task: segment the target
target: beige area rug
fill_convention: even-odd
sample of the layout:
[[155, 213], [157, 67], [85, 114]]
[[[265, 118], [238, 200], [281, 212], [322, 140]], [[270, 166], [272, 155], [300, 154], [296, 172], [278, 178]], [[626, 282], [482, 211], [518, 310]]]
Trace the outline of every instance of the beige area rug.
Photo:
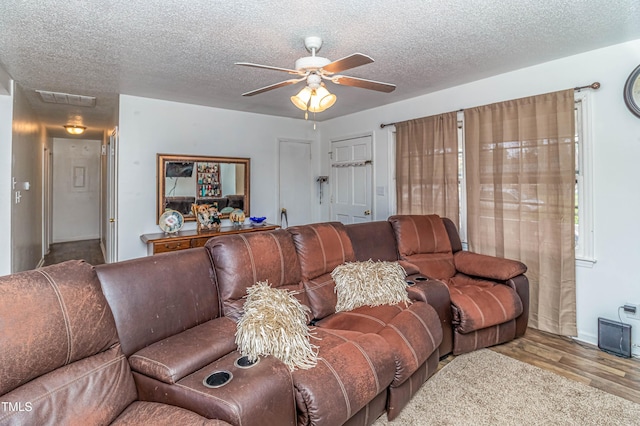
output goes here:
[[640, 425], [640, 405], [500, 354], [485, 349], [457, 357], [429, 379], [393, 422], [388, 422], [384, 413], [373, 426], [394, 425], [545, 425]]

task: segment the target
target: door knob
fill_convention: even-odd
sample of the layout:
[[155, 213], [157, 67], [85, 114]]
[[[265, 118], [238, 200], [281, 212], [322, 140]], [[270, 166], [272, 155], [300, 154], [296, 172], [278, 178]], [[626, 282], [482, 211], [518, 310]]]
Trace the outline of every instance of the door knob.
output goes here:
[[364, 213], [364, 215], [370, 215], [371, 213], [371, 211], [370, 210], [366, 210]]

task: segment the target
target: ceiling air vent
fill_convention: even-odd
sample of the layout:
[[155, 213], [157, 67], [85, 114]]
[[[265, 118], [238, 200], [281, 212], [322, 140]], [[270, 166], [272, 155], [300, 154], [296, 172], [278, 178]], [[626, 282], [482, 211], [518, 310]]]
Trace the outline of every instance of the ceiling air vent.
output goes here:
[[50, 103], [65, 104], [77, 106], [90, 107], [95, 107], [96, 103], [96, 97], [85, 96], [81, 95], [70, 94], [57, 92], [53, 92], [40, 90], [35, 90], [40, 96], [43, 102]]

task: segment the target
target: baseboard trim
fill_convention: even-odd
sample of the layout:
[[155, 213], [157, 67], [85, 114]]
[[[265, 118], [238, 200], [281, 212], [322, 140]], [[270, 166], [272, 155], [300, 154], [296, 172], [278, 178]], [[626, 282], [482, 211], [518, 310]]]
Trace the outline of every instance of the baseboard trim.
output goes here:
[[100, 247], [103, 257], [105, 261], [106, 264], [108, 259], [106, 253], [106, 248], [104, 244], [104, 242], [101, 238], [100, 243]]
[[52, 244], [70, 242], [84, 241], [91, 240], [98, 240], [101, 238], [97, 235], [98, 236], [89, 235], [91, 236], [82, 236], [70, 238], [59, 240], [56, 239], [52, 241]]

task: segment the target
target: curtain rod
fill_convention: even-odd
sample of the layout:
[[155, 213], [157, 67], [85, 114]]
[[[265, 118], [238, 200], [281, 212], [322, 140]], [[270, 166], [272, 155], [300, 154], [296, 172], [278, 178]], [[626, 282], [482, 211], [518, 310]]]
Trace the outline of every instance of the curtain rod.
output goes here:
[[[598, 82], [594, 82], [594, 83], [588, 85], [576, 87], [575, 86], [574, 90], [579, 91], [583, 89], [587, 89], [588, 88], [596, 90], [600, 88], [601, 86], [602, 85]], [[380, 126], [381, 129], [385, 128], [385, 127], [394, 125], [397, 123], [393, 122], [395, 123], [381, 123]], [[461, 109], [457, 111], [463, 111], [463, 109]]]

